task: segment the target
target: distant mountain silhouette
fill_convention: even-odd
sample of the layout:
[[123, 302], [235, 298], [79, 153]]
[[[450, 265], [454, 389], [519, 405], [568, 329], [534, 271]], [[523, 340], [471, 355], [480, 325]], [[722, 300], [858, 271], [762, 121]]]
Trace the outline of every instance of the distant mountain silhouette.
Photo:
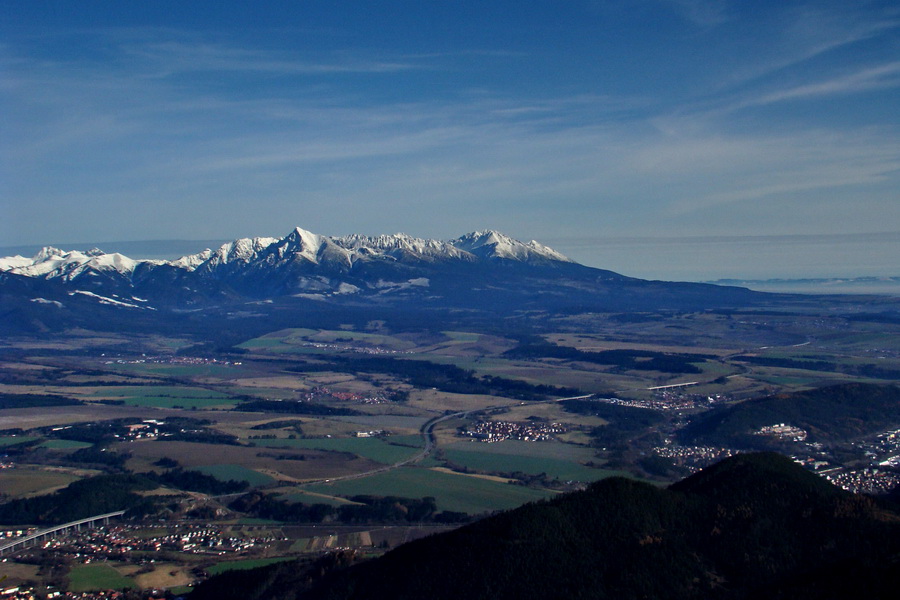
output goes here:
[[108, 254], [98, 249], [71, 252], [47, 246], [32, 257], [0, 257], [0, 334], [16, 335], [62, 330], [75, 327], [105, 329], [183, 329], [185, 320], [222, 316], [218, 311], [233, 311], [226, 318], [277, 318], [287, 312], [305, 315], [327, 309], [341, 311], [344, 324], [357, 313], [381, 311], [390, 316], [415, 311], [460, 311], [507, 315], [516, 310], [561, 312], [706, 310], [756, 306], [790, 299], [734, 287], [642, 280], [579, 264], [538, 242], [521, 242], [492, 231], [470, 233], [452, 241], [425, 240], [404, 235], [327, 237], [297, 228], [283, 238], [244, 238], [174, 260], [135, 260], [118, 253]]
[[894, 598], [900, 582], [900, 512], [891, 506], [842, 491], [778, 454], [762, 453], [732, 457], [666, 489], [619, 477], [597, 482], [584, 491], [525, 506], [446, 533], [406, 544], [378, 559], [341, 569], [353, 557], [336, 554], [303, 571], [294, 562], [216, 578], [199, 586], [192, 600], [319, 599], [545, 599], [554, 598], [627, 599], [862, 598]]

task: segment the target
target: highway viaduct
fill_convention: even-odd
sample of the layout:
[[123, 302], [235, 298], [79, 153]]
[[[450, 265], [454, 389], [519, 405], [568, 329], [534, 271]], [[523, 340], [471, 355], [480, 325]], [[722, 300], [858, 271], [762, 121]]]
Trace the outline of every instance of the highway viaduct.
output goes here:
[[82, 526], [91, 527], [95, 526], [98, 522], [104, 524], [108, 524], [110, 519], [116, 517], [123, 515], [125, 511], [118, 511], [99, 515], [98, 515], [37, 531], [27, 536], [0, 545], [0, 555], [6, 554], [26, 545], [30, 542], [37, 544], [39, 541], [73, 529], [80, 530]]

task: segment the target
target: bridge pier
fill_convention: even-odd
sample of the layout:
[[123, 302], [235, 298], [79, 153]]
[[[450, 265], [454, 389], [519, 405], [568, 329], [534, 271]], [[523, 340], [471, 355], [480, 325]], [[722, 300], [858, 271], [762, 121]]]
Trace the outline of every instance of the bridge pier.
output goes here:
[[36, 532], [23, 538], [4, 544], [0, 544], [0, 555], [4, 555], [8, 551], [15, 551], [18, 547], [23, 547], [29, 544], [36, 545], [41, 541], [54, 536], [59, 532], [65, 532], [72, 529], [80, 531], [82, 525], [86, 525], [91, 528], [95, 527], [97, 522], [102, 522], [104, 525], [109, 523], [111, 518], [122, 516], [125, 511], [119, 511], [102, 515], [98, 515], [77, 521], [72, 522], [41, 531]]

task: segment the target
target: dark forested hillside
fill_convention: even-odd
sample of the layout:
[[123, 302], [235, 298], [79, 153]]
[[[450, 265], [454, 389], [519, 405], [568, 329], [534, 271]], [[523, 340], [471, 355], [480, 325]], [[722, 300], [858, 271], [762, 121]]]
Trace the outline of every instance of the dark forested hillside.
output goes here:
[[593, 484], [588, 490], [525, 506], [450, 532], [404, 545], [381, 558], [328, 573], [320, 566], [308, 572], [291, 563], [267, 569], [256, 578], [248, 572], [231, 589], [214, 578], [196, 590], [194, 600], [238, 598], [257, 599], [504, 598], [680, 599], [687, 598], [889, 598], [896, 590], [900, 552], [900, 513], [869, 498], [843, 492], [779, 455], [766, 453], [730, 458], [667, 489], [617, 477]]
[[848, 383], [747, 401], [703, 415], [682, 432], [682, 438], [689, 442], [699, 442], [746, 448], [761, 447], [767, 440], [752, 434], [762, 426], [784, 423], [808, 430], [811, 441], [835, 442], [873, 433], [900, 424], [900, 386]]

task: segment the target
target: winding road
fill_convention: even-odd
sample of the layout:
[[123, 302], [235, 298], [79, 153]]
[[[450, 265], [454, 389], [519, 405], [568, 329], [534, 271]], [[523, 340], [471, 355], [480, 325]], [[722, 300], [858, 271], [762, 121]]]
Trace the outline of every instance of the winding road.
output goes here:
[[[439, 424], [452, 419], [465, 418], [473, 414], [508, 408], [509, 405], [498, 405], [446, 414], [426, 421], [420, 428], [420, 432], [425, 442], [425, 446], [421, 452], [407, 459], [369, 471], [353, 474], [324, 479], [318, 479], [296, 484], [296, 487], [304, 487], [309, 485], [359, 479], [386, 472], [408, 465], [418, 463], [431, 455], [436, 447], [436, 440], [434, 434], [435, 427]], [[539, 404], [569, 400], [590, 398], [592, 394], [585, 395], [536, 401], [528, 404]]]

